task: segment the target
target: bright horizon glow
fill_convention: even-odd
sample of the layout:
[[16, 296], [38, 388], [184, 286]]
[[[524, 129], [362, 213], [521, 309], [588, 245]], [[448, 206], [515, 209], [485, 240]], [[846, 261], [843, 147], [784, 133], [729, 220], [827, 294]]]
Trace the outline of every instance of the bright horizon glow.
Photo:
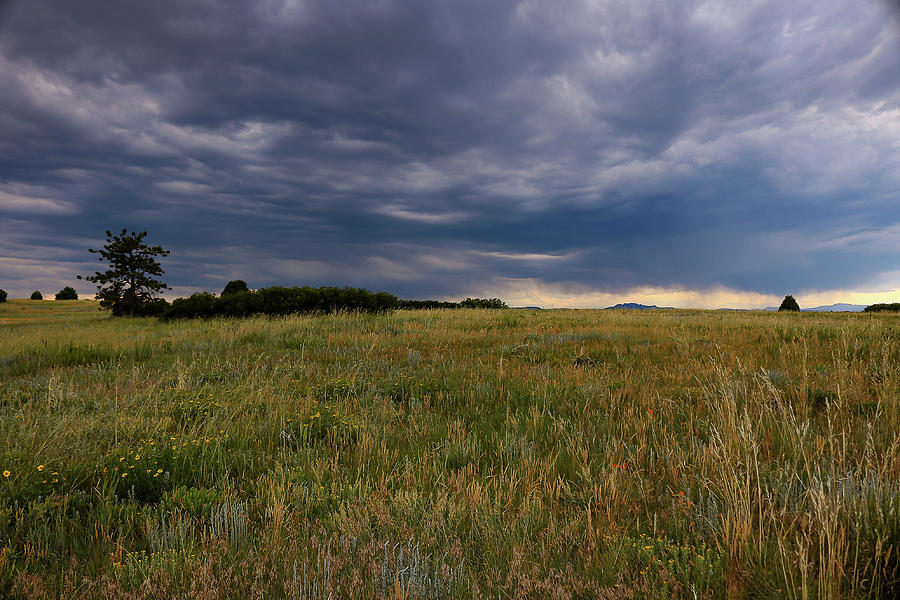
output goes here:
[[[604, 308], [626, 302], [684, 309], [716, 309], [723, 308], [746, 309], [761, 309], [780, 305], [784, 297], [730, 289], [726, 287], [717, 287], [705, 290], [692, 290], [681, 288], [639, 287], [616, 293], [579, 289], [575, 286], [549, 285], [532, 280], [520, 280], [507, 283], [492, 293], [486, 290], [480, 297], [499, 297], [511, 306], [539, 306], [543, 308]], [[806, 290], [792, 294], [803, 309], [842, 303], [868, 306], [872, 304], [900, 302], [900, 291], [899, 286], [883, 291], [845, 290]]]

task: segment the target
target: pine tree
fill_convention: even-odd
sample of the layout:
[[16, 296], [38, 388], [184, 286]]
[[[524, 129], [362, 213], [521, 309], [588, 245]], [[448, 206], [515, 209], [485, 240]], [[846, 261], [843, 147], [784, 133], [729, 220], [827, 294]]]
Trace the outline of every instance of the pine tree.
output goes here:
[[98, 290], [96, 295], [102, 309], [111, 310], [115, 316], [140, 314], [141, 307], [150, 303], [160, 291], [171, 289], [166, 284], [155, 278], [165, 273], [155, 256], [166, 256], [171, 252], [159, 246], [150, 246], [142, 242], [148, 232], [133, 232], [129, 235], [125, 228], [119, 235], [113, 235], [110, 231], [106, 230], [107, 242], [100, 250], [88, 249], [92, 253], [100, 254], [99, 261], [109, 262], [109, 269], [104, 272], [97, 272], [93, 275], [78, 278], [97, 284]]
[[787, 295], [784, 299], [779, 308], [779, 312], [784, 311], [790, 311], [799, 312], [800, 308], [795, 298], [791, 295]]

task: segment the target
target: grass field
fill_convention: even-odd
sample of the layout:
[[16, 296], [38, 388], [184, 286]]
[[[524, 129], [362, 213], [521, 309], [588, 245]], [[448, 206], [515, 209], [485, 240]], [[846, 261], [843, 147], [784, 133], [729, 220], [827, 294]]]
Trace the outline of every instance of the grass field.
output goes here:
[[92, 302], [12, 301], [0, 305], [0, 598], [70, 598], [892, 598], [900, 596], [900, 316], [852, 314], [790, 314], [689, 311], [557, 311], [461, 310], [175, 322], [106, 318]]

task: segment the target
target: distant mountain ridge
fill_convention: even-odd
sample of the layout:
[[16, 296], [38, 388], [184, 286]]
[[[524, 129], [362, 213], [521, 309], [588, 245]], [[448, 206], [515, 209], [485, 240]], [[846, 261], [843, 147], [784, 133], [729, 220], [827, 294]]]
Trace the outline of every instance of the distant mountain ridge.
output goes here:
[[[861, 305], [845, 303], [836, 303], [836, 304], [805, 308], [801, 308], [801, 312], [863, 312], [867, 305]], [[623, 309], [642, 310], [672, 310], [676, 307], [661, 307], [654, 305], [646, 305], [638, 303], [626, 302], [607, 307], [603, 310], [619, 310]], [[754, 310], [777, 311], [778, 307], [767, 307], [763, 309], [746, 309], [722, 308], [716, 309], [722, 311], [750, 311]]]
[[[845, 303], [836, 303], [836, 304], [820, 306], [808, 308], [801, 308], [801, 312], [862, 312], [866, 307], [866, 305], [861, 305]], [[778, 307], [767, 307], [763, 310], [770, 311], [777, 311]]]
[[801, 308], [801, 311], [816, 312], [862, 312], [866, 307], [866, 305], [860, 305], [845, 303], [837, 303], [831, 305], [821, 306], [805, 309]]

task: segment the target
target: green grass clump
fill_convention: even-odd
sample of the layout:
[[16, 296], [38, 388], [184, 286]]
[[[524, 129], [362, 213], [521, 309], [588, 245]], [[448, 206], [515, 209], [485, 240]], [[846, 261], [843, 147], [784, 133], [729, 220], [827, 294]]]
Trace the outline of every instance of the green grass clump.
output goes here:
[[341, 407], [333, 404], [313, 401], [306, 412], [289, 414], [285, 419], [285, 427], [282, 433], [282, 437], [289, 445], [298, 446], [306, 446], [318, 443], [324, 443], [328, 446], [348, 446], [356, 443], [359, 436], [359, 425], [354, 417], [341, 413]]
[[900, 323], [894, 315], [683, 311], [567, 311], [445, 310], [161, 322], [154, 319], [111, 319], [96, 310], [96, 303], [13, 300], [0, 305], [0, 598], [744, 598], [896, 598], [900, 593]]

